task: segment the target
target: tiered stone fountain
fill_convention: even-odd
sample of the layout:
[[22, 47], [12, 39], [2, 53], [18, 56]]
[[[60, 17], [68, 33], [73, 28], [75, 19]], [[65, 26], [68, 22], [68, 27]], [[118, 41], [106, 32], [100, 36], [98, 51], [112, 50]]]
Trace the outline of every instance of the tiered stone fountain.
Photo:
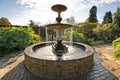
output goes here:
[[[48, 80], [52, 79], [59, 80], [65, 79], [69, 79], [80, 76], [80, 75], [84, 74], [89, 71], [92, 67], [94, 63], [93, 56], [94, 58], [94, 51], [91, 47], [84, 44], [78, 43], [73, 42], [73, 46], [69, 45], [68, 44], [70, 42], [64, 42], [64, 43], [63, 45], [61, 31], [63, 31], [63, 30], [71, 27], [73, 26], [69, 24], [65, 24], [61, 23], [62, 18], [61, 17], [61, 12], [67, 10], [67, 7], [63, 5], [59, 4], [56, 5], [52, 6], [52, 10], [58, 12], [58, 17], [56, 19], [57, 23], [53, 24], [51, 24], [47, 25], [48, 28], [55, 29], [57, 32], [57, 39], [56, 43], [52, 42], [44, 42], [32, 45], [26, 48], [24, 52], [25, 54], [25, 65], [28, 70], [34, 74], [42, 78], [48, 79]], [[67, 43], [66, 45], [64, 44], [66, 43]], [[46, 45], [47, 43], [47, 47]]]
[[72, 27], [72, 25], [66, 24], [62, 24], [61, 21], [62, 21], [61, 14], [62, 11], [66, 11], [67, 7], [63, 5], [54, 5], [53, 7], [52, 5], [52, 10], [58, 12], [58, 17], [56, 18], [57, 24], [50, 24], [46, 26], [52, 29], [55, 29], [57, 32], [57, 43], [56, 44], [52, 46], [54, 53], [56, 53], [57, 56], [62, 56], [62, 54], [68, 51], [68, 49], [62, 42], [62, 38], [61, 31], [63, 31], [65, 29]]

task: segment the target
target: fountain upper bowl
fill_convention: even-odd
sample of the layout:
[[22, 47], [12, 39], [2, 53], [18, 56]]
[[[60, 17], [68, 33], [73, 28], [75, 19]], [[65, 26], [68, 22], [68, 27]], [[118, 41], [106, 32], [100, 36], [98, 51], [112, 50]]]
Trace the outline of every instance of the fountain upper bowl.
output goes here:
[[68, 24], [56, 23], [54, 24], [45, 25], [48, 26], [46, 27], [57, 30], [62, 30], [73, 27], [72, 25]]

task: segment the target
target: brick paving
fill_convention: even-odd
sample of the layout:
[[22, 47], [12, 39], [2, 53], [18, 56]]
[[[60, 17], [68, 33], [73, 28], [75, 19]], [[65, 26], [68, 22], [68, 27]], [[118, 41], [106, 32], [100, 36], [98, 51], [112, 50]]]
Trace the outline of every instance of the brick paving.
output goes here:
[[[97, 54], [95, 52], [95, 56], [94, 59], [95, 57], [94, 61], [95, 60], [93, 68], [87, 73], [81, 76], [74, 78], [68, 79], [64, 79], [67, 80], [120, 80], [112, 74], [112, 73], [102, 66], [100, 62], [101, 62], [100, 59], [99, 59]], [[50, 79], [40, 78], [37, 76], [36, 76], [30, 72], [26, 70], [25, 66], [24, 65], [24, 61], [23, 61], [14, 68], [2, 77], [1, 80], [48, 80]], [[62, 79], [57, 79], [60, 80]]]

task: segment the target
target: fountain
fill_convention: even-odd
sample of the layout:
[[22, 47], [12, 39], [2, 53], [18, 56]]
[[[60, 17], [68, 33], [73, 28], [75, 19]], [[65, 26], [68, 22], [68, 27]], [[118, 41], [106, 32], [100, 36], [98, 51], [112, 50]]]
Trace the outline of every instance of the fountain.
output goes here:
[[66, 6], [62, 5], [58, 4], [60, 5], [56, 5], [52, 6], [52, 10], [57, 12], [58, 13], [58, 17], [56, 19], [57, 23], [55, 24], [50, 24], [46, 26], [52, 29], [55, 29], [57, 33], [57, 43], [56, 44], [52, 46], [54, 53], [56, 53], [57, 56], [62, 56], [62, 54], [68, 51], [68, 49], [62, 42], [62, 40], [61, 31], [68, 28], [72, 27], [72, 25], [66, 24], [61, 24], [61, 20], [62, 20], [61, 16], [61, 12], [66, 10], [68, 8]]
[[52, 6], [52, 10], [58, 12], [58, 17], [56, 19], [57, 23], [53, 24], [46, 25], [48, 29], [49, 28], [56, 30], [57, 34], [57, 40], [55, 43], [54, 41], [48, 42], [43, 42], [36, 44], [32, 45], [28, 47], [24, 50], [25, 58], [25, 65], [27, 69], [28, 70], [32, 73], [42, 78], [47, 79], [53, 79], [58, 80], [69, 79], [69, 80], [73, 78], [78, 77], [87, 72], [91, 69], [94, 63], [93, 56], [94, 58], [94, 51], [91, 47], [84, 44], [80, 43], [73, 42], [73, 46], [69, 45], [69, 42], [63, 42], [62, 39], [61, 31], [65, 30], [64, 29], [70, 28], [73, 26], [69, 24], [65, 24], [61, 23], [62, 19], [61, 16], [61, 12], [67, 10], [67, 7], [63, 5], [59, 4]]

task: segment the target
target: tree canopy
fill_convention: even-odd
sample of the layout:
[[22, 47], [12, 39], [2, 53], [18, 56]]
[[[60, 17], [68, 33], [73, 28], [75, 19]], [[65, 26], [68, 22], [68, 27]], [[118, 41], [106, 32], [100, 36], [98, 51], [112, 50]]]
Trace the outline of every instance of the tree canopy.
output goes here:
[[98, 7], [94, 6], [90, 9], [89, 13], [89, 17], [88, 20], [87, 18], [88, 22], [94, 22], [92, 23], [98, 22], [96, 14], [97, 14], [97, 8]]
[[108, 23], [112, 23], [112, 15], [111, 11], [107, 11], [109, 12], [106, 12], [104, 18], [103, 19], [103, 23], [106, 23], [104, 24]]
[[4, 17], [1, 17], [0, 20], [0, 25], [12, 25], [8, 19]]
[[114, 14], [114, 16], [113, 23], [118, 25], [120, 28], [120, 10], [119, 6], [117, 10]]

